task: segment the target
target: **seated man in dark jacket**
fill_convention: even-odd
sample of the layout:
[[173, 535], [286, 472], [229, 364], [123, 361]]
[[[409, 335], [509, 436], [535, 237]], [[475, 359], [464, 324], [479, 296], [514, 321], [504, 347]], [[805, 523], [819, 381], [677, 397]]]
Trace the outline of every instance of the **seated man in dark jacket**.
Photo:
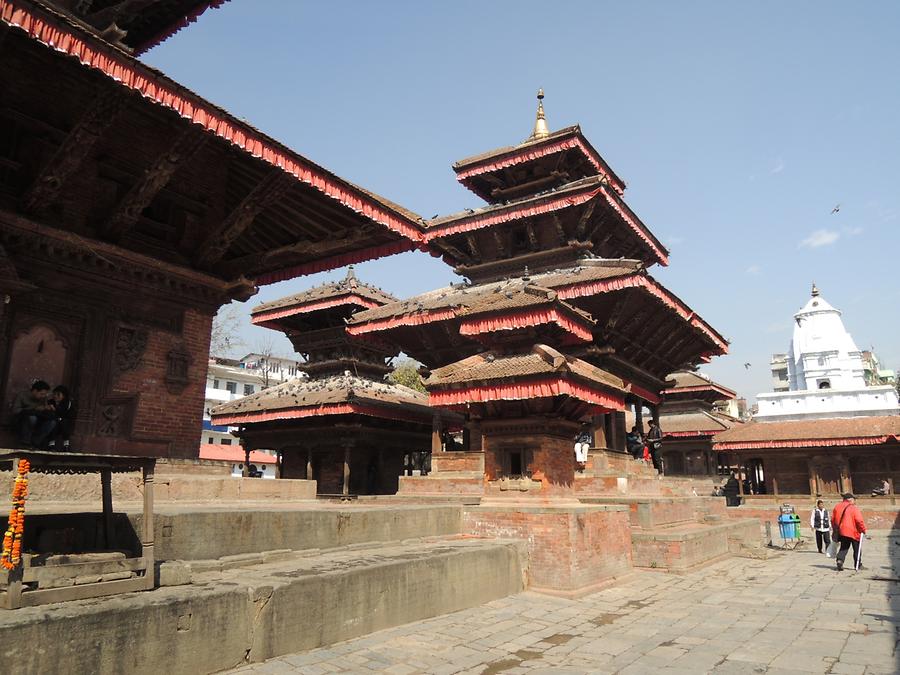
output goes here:
[[29, 391], [21, 392], [15, 397], [12, 408], [13, 416], [13, 424], [17, 434], [17, 440], [22, 446], [40, 447], [54, 429], [56, 423], [52, 407], [48, 402], [49, 386], [44, 380], [37, 380], [32, 383]]

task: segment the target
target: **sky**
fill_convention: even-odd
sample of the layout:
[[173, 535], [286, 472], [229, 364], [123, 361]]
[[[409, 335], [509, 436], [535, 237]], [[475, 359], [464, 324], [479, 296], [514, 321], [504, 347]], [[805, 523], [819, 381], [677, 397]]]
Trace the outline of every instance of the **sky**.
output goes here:
[[[643, 2], [494, 0], [309, 2], [301, 0], [232, 0], [144, 55], [143, 60], [319, 164], [428, 218], [482, 204], [457, 182], [450, 167], [456, 159], [525, 140], [534, 123], [536, 89], [543, 87], [550, 130], [576, 124], [628, 186], [624, 199], [671, 251], [669, 267], [649, 271], [731, 341], [730, 353], [702, 369], [714, 379], [750, 398], [771, 388], [771, 353], [788, 351], [794, 314], [805, 304], [814, 281], [829, 302], [843, 311], [845, 324], [862, 350], [873, 346], [887, 368], [900, 368], [900, 284], [896, 283], [900, 246], [900, 38], [900, 2]], [[458, 280], [447, 265], [423, 253], [410, 253], [358, 265], [357, 276], [402, 298]], [[340, 270], [269, 285], [237, 310], [246, 318], [251, 307], [344, 275]], [[291, 354], [290, 343], [278, 333], [250, 326], [247, 317], [240, 331], [248, 352], [274, 336], [276, 351]]]

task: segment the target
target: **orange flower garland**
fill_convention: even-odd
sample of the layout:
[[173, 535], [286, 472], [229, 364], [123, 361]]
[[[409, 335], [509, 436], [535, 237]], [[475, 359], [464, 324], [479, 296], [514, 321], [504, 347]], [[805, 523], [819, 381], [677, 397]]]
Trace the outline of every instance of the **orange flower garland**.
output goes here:
[[15, 483], [12, 498], [12, 509], [9, 516], [8, 525], [3, 541], [2, 554], [0, 558], [0, 565], [7, 569], [14, 569], [21, 561], [21, 551], [24, 529], [25, 505], [28, 489], [28, 480], [27, 475], [30, 469], [30, 463], [25, 459], [20, 459], [18, 465], [18, 474], [15, 479]]

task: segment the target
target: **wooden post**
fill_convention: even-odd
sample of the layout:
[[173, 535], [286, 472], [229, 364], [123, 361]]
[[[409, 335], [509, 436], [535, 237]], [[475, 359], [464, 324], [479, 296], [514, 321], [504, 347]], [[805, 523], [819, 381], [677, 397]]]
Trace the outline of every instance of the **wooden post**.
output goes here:
[[342, 490], [342, 495], [346, 497], [349, 495], [350, 471], [350, 454], [351, 448], [349, 443], [344, 444], [343, 479]]
[[435, 414], [433, 417], [432, 431], [431, 448], [431, 452], [434, 454], [443, 451], [442, 432], [442, 421], [439, 415]]
[[243, 447], [245, 456], [244, 467], [243, 466], [242, 477], [249, 477], [250, 455], [251, 450], [248, 446], [244, 445]]
[[771, 477], [770, 481], [771, 485], [771, 490], [774, 496], [777, 498], [779, 493], [777, 475], [777, 462], [774, 458], [770, 459], [769, 474]]
[[592, 416], [592, 428], [593, 432], [592, 447], [595, 448], [606, 448], [607, 444], [605, 422], [605, 415], [603, 414]]
[[643, 436], [644, 432], [643, 421], [643, 403], [640, 399], [633, 404], [634, 415], [635, 417], [635, 425], [637, 428], [639, 433]]
[[101, 481], [102, 500], [103, 522], [104, 544], [107, 549], [113, 549], [113, 513], [111, 483], [111, 469], [101, 469], [100, 473]]
[[306, 471], [306, 480], [313, 480], [313, 456], [312, 449], [308, 448], [307, 452]]
[[154, 524], [154, 482], [155, 460], [151, 460], [151, 462], [142, 468], [143, 492], [142, 545], [142, 557], [146, 566], [145, 572], [146, 588], [151, 590], [155, 585]]

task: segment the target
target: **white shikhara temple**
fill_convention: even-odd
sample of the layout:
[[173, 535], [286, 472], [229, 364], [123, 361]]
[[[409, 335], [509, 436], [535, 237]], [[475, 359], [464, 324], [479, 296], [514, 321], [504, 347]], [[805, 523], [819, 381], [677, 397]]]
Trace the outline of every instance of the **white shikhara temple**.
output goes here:
[[789, 391], [758, 394], [759, 411], [756, 416], [759, 421], [797, 420], [878, 415], [892, 415], [900, 413], [897, 390], [891, 385], [869, 386], [865, 382], [863, 356], [844, 326], [840, 311], [827, 302], [813, 284], [811, 298], [794, 317], [796, 323], [787, 359]]

